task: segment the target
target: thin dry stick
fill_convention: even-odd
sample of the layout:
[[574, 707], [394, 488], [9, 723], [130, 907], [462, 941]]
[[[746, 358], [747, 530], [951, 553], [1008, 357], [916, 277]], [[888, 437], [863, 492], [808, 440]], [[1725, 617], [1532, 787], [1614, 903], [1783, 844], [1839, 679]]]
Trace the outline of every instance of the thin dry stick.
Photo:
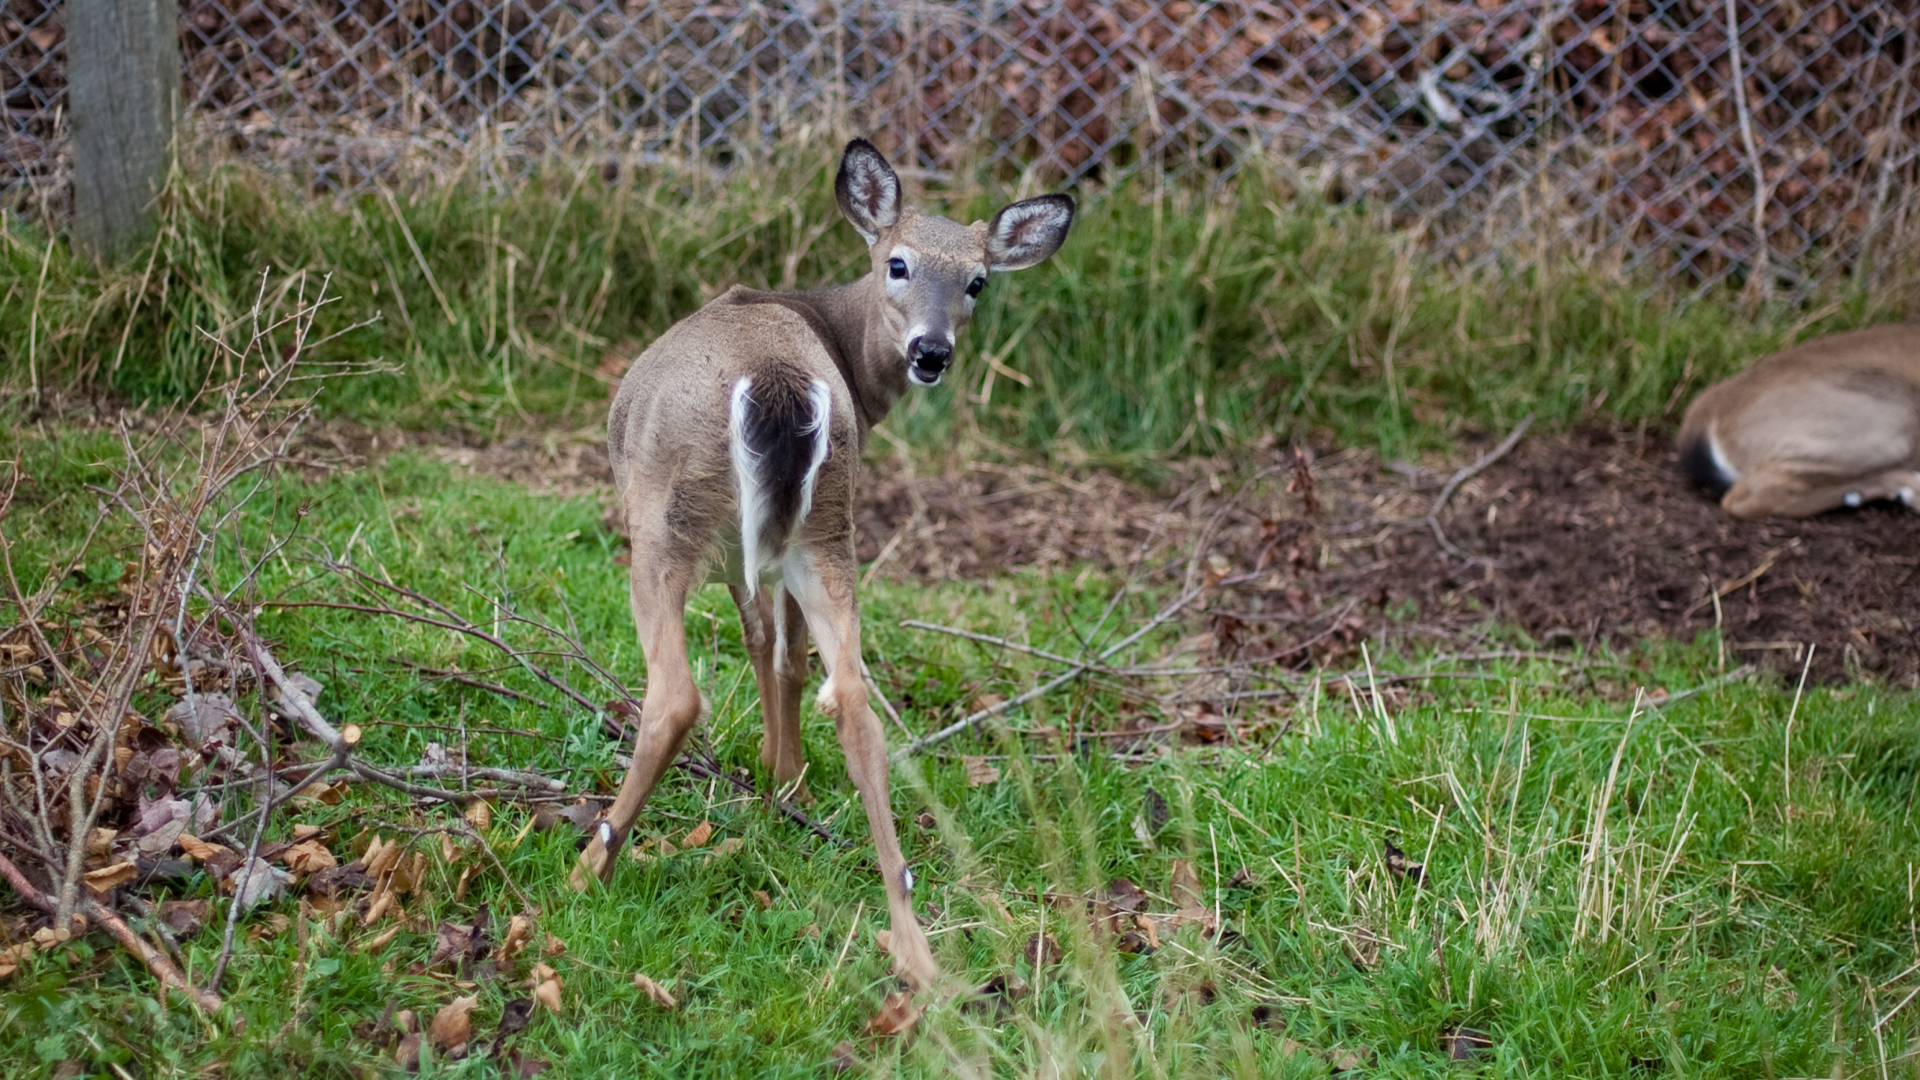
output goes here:
[[1435, 501], [1425, 520], [1441, 548], [1455, 557], [1470, 561], [1475, 558], [1453, 544], [1447, 538], [1439, 522], [1439, 515], [1460, 486], [1489, 467], [1513, 449], [1533, 422], [1534, 414], [1529, 412], [1501, 443], [1470, 465], [1456, 472], [1448, 481]]
[[1812, 658], [1817, 645], [1810, 642], [1803, 664], [1803, 668], [1785, 727], [1783, 742], [1783, 801], [1787, 804], [1790, 822], [1792, 801], [1791, 792], [1791, 735], [1798, 708], [1810, 668]]
[[922, 737], [896, 750], [891, 756], [892, 763], [897, 764], [978, 725], [986, 719], [999, 715], [1038, 698], [1092, 670], [1176, 615], [1206, 590], [1204, 585], [1192, 588], [1134, 632], [1100, 654], [1095, 660], [1077, 663], [1067, 671], [1043, 684], [1013, 698], [972, 714], [946, 727]]
[[863, 657], [862, 662], [862, 676], [870, 695], [878, 700], [884, 713], [903, 734], [911, 738], [912, 734], [891, 702], [884, 693]]
[[1764, 217], [1769, 195], [1762, 162], [1753, 131], [1753, 122], [1746, 91], [1743, 62], [1735, 0], [1726, 0], [1725, 13], [1736, 109], [1749, 168], [1752, 172], [1755, 186], [1753, 216], [1754, 238], [1753, 265], [1749, 282], [1751, 291], [1759, 297], [1766, 294], [1766, 269], [1768, 246]]
[[[138, 936], [113, 910], [89, 898], [82, 898], [80, 910], [87, 920], [106, 930], [127, 949], [140, 957], [165, 987], [179, 991], [201, 1009], [211, 1012], [219, 1010], [224, 1005], [219, 995], [195, 988], [166, 954]], [[20, 896], [33, 906], [51, 916], [60, 906], [55, 897], [41, 892], [4, 854], [0, 854], [0, 874]]]

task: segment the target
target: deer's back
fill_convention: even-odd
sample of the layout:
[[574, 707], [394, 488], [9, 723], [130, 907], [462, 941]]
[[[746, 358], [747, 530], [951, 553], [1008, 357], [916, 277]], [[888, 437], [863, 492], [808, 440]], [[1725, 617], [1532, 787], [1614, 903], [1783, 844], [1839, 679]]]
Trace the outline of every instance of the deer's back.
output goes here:
[[629, 510], [658, 504], [678, 537], [704, 546], [738, 517], [729, 438], [730, 400], [734, 386], [741, 378], [765, 379], [774, 365], [826, 382], [832, 392], [833, 452], [818, 481], [817, 510], [850, 510], [826, 504], [849, 502], [850, 465], [858, 454], [852, 397], [825, 341], [805, 314], [779, 302], [752, 302], [757, 295], [737, 287], [670, 327], [634, 360], [615, 393], [609, 414], [608, 447], [616, 488]]

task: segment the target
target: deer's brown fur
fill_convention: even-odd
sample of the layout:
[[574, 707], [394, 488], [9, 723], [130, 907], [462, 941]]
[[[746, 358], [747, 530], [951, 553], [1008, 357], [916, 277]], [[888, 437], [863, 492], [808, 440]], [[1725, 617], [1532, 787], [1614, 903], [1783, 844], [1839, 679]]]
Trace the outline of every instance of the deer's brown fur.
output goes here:
[[1718, 497], [1724, 509], [1737, 517], [1802, 517], [1839, 507], [1892, 498], [1920, 511], [1920, 325], [1887, 325], [1813, 340], [1764, 358], [1744, 372], [1706, 389], [1691, 403], [1684, 418], [1679, 442], [1683, 463], [1691, 476]]
[[818, 645], [826, 676], [816, 701], [833, 720], [870, 827], [887, 894], [895, 971], [917, 986], [929, 984], [938, 970], [911, 908], [911, 881], [889, 809], [886, 742], [862, 681], [852, 507], [856, 471], [868, 431], [914, 383], [933, 385], [951, 361], [952, 346], [990, 272], [1020, 269], [1048, 258], [1064, 239], [1074, 211], [1071, 199], [1056, 195], [1010, 204], [989, 222], [963, 225], [904, 206], [897, 176], [874, 147], [857, 139], [846, 149], [835, 184], [840, 209], [870, 245], [872, 273], [850, 284], [804, 292], [762, 292], [736, 287], [673, 326], [642, 353], [624, 377], [609, 411], [609, 447], [620, 505], [632, 540], [631, 605], [648, 671], [632, 767], [574, 871], [576, 888], [606, 879], [641, 807], [705, 708], [688, 666], [683, 618], [688, 592], [707, 580], [726, 581], [740, 610], [763, 713], [763, 761], [775, 786], [793, 798], [805, 798], [799, 721], [809, 632]]

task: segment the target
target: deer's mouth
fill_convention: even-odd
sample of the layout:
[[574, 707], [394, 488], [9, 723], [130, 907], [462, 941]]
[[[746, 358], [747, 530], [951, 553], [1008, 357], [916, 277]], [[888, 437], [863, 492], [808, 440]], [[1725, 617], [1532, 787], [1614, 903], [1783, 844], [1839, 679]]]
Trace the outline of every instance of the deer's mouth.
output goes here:
[[908, 376], [910, 381], [919, 386], [930, 387], [937, 385], [941, 380], [944, 369], [936, 370], [930, 370], [922, 367], [916, 363], [910, 363], [908, 367]]

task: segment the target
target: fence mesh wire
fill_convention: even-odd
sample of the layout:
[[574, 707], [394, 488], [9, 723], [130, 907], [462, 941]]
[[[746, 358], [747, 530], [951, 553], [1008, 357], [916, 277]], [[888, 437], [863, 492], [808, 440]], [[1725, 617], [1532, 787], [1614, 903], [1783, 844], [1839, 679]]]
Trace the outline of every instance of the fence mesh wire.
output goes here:
[[[182, 0], [183, 95], [200, 131], [233, 151], [341, 193], [480, 161], [505, 183], [554, 155], [628, 160], [698, 154], [725, 164], [787, 139], [834, 129], [867, 132], [899, 163], [931, 174], [1034, 171], [1049, 182], [1110, 182], [1137, 171], [1230, 173], [1256, 153], [1318, 196], [1378, 204], [1448, 255], [1518, 264], [1569, 252], [1700, 289], [1734, 277], [1794, 289], [1920, 248], [1920, 0], [1463, 0], [1064, 0], [959, 0], [952, 2], [674, 0]], [[0, 0], [0, 85], [7, 107], [0, 189], [14, 206], [58, 210], [66, 184], [64, 33], [59, 0]]]

